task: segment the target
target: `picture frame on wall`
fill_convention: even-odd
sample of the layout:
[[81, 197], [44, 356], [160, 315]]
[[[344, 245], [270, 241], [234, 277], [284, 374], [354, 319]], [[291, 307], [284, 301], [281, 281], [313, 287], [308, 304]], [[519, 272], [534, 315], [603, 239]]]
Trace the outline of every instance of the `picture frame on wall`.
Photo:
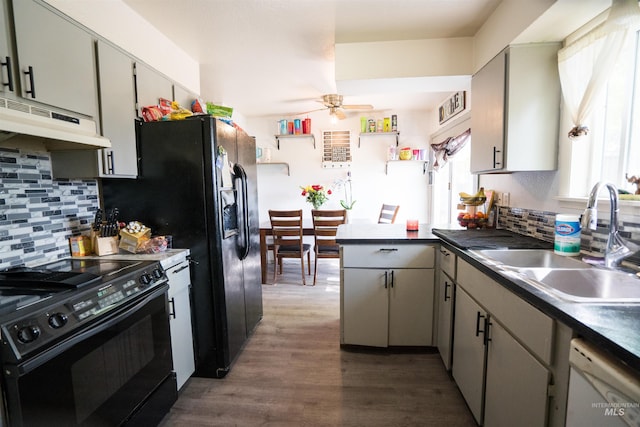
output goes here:
[[445, 100], [438, 108], [439, 122], [441, 125], [446, 122], [450, 119], [464, 110], [466, 106], [466, 91], [460, 91], [455, 93]]

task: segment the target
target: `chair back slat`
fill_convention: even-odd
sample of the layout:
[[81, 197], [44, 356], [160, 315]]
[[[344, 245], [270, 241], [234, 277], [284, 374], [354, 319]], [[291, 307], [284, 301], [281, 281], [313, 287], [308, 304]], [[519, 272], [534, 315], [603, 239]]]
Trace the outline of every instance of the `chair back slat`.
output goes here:
[[315, 249], [317, 254], [325, 251], [338, 251], [338, 245], [335, 238], [338, 226], [346, 223], [346, 210], [342, 209], [343, 210], [312, 210], [312, 216], [314, 227]]
[[380, 213], [378, 221], [379, 224], [394, 224], [399, 209], [399, 205], [393, 205], [383, 204]]
[[290, 211], [269, 210], [269, 214], [272, 228], [273, 244], [277, 246], [298, 247], [302, 250], [303, 239], [302, 216], [302, 210]]

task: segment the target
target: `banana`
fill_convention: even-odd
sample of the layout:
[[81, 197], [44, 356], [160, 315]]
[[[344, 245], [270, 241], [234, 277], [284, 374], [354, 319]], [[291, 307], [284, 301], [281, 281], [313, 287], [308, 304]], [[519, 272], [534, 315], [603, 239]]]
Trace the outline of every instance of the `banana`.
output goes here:
[[477, 198], [486, 197], [485, 193], [484, 192], [484, 187], [481, 187], [475, 195], [472, 195], [468, 193], [464, 192], [460, 192], [459, 195], [462, 198]]

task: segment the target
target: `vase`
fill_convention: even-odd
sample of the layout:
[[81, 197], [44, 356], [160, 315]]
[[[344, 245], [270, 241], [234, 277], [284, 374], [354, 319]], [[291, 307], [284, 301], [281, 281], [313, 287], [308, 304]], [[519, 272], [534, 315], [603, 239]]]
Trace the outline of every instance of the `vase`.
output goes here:
[[323, 203], [319, 202], [313, 202], [312, 205], [313, 205], [313, 209], [317, 210], [320, 209]]

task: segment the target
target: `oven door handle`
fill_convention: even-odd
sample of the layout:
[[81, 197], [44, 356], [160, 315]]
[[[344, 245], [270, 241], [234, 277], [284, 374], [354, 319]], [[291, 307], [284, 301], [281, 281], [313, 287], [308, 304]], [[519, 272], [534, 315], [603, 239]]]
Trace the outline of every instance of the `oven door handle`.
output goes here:
[[22, 376], [30, 372], [64, 352], [70, 347], [80, 342], [106, 330], [143, 308], [147, 303], [168, 291], [168, 282], [166, 282], [132, 306], [124, 308], [116, 313], [110, 318], [82, 332], [80, 332], [57, 344], [38, 355], [25, 362], [18, 365], [18, 375]]

